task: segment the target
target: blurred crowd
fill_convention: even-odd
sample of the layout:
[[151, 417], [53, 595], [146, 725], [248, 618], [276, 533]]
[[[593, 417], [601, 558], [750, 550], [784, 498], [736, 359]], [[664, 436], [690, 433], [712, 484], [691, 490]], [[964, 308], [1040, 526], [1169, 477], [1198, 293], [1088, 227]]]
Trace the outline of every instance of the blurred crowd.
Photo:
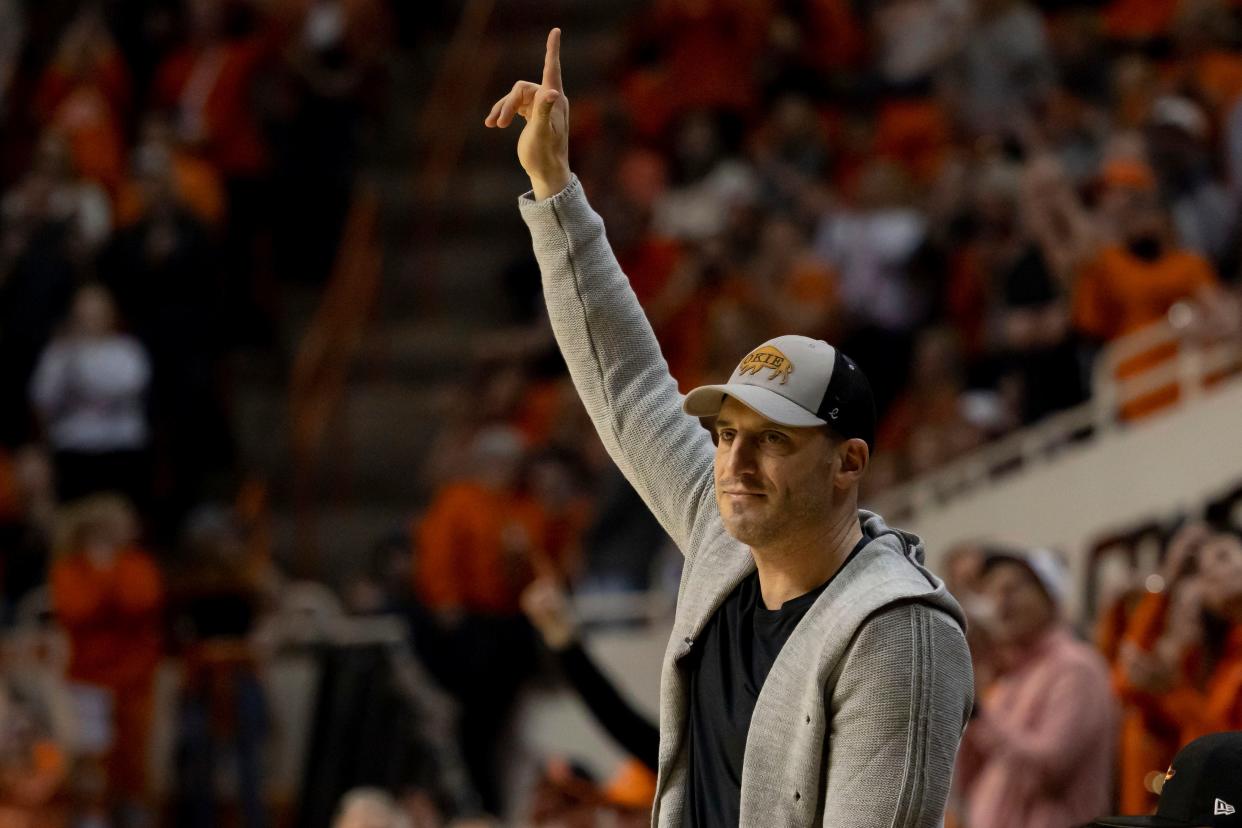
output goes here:
[[[386, 60], [410, 8], [377, 0], [205, 0], [37, 4], [0, 0], [0, 596], [0, 828], [302, 824], [399, 828], [515, 813], [513, 714], [524, 691], [555, 667], [634, 761], [606, 780], [569, 758], [549, 760], [516, 798], [535, 824], [641, 824], [652, 793], [654, 728], [589, 660], [565, 597], [675, 591], [679, 555], [595, 438], [542, 318], [537, 266], [526, 256], [499, 274], [513, 327], [477, 340], [469, 370], [443, 398], [434, 445], [409, 482], [422, 497], [407, 530], [382, 539], [339, 595], [355, 618], [402, 617], [403, 634], [309, 639], [273, 564], [263, 485], [243, 479], [228, 419], [230, 354], [274, 349], [281, 284], [322, 285], [329, 273], [365, 135], [382, 105]], [[728, 376], [747, 346], [792, 331], [837, 343], [869, 373], [882, 417], [870, 493], [919, 476], [991, 440], [1084, 401], [1101, 347], [1187, 308], [1197, 337], [1238, 337], [1242, 302], [1242, 5], [1210, 0], [650, 0], [616, 36], [618, 58], [597, 90], [570, 90], [573, 160], [682, 388]], [[951, 551], [944, 574], [970, 614], [981, 702], [962, 754], [952, 809], [959, 828], [1071, 826], [1119, 805], [1130, 814], [1149, 809], [1172, 751], [1201, 732], [1242, 727], [1242, 547], [1230, 522], [1211, 516], [1162, 535], [1156, 556], [1136, 560], [1124, 588], [1100, 606], [1094, 644], [1071, 633], [1065, 597], [1078, 589], [1051, 552], [980, 543]], [[264, 784], [265, 756], [276, 731], [268, 688], [275, 627], [322, 668], [304, 769], [320, 809], [275, 808]], [[159, 672], [171, 655], [178, 666], [169, 786], [159, 800], [151, 794], [150, 749]], [[1177, 394], [1168, 387], [1126, 403], [1123, 418], [1157, 415]], [[1172, 358], [1166, 347], [1121, 366], [1126, 376]], [[312, 596], [301, 607], [315, 617], [334, 601]]]
[[[273, 603], [274, 584], [264, 484], [247, 478], [232, 437], [229, 371], [233, 354], [277, 354], [280, 284], [320, 285], [329, 275], [363, 137], [383, 89], [383, 56], [393, 46], [383, 4], [366, 0], [256, 3], [229, 0], [33, 3], [0, 1], [0, 400], [0, 826], [20, 827], [269, 824], [259, 751], [269, 719], [251, 635]], [[152, 797], [152, 746], [161, 665], [177, 659], [165, 797]]]
[[979, 700], [959, 757], [951, 814], [956, 825], [1078, 826], [1106, 813], [1151, 814], [1176, 750], [1205, 734], [1242, 729], [1242, 672], [1237, 659], [1242, 633], [1242, 530], [1235, 510], [1242, 489], [1223, 500], [1224, 509], [1208, 507], [1172, 521], [1101, 541], [1096, 560], [1097, 590], [1092, 625], [1070, 625], [1065, 601], [1077, 586], [1068, 579], [1063, 560], [1046, 549], [1022, 549], [986, 542], [962, 544], [947, 552], [944, 577], [967, 610]]
[[[1171, 318], [1193, 320], [1182, 333], [1211, 341], [1242, 336], [1242, 50], [1242, 6], [1225, 0], [715, 0], [650, 0], [617, 35], [617, 59], [596, 89], [570, 88], [571, 166], [580, 177], [683, 390], [728, 376], [749, 345], [792, 331], [826, 339], [853, 356], [873, 381], [881, 425], [867, 485], [871, 495], [933, 470], [988, 442], [1087, 400], [1097, 359], [1105, 345]], [[422, 641], [454, 651], [498, 652], [456, 676], [464, 709], [495, 710], [530, 664], [527, 631], [517, 611], [524, 583], [567, 583], [579, 595], [660, 588], [673, 568], [661, 533], [593, 436], [547, 331], [535, 263], [523, 256], [501, 275], [515, 328], [477, 341], [473, 369], [443, 405], [443, 431], [421, 474], [427, 502], [412, 524], [414, 597], [426, 611]], [[1041, 586], [1028, 561], [979, 554], [964, 601], [979, 591], [991, 608], [977, 625], [984, 704], [962, 760], [958, 825], [1067, 826], [1108, 811], [1117, 767], [1126, 809], [1154, 802], [1148, 775], [1172, 755], [1109, 751], [1119, 698], [1129, 718], [1144, 704], [1130, 677], [1161, 671], [1146, 655], [1166, 616], [1156, 605], [1181, 590], [1170, 581], [1134, 606], [1113, 608], [1116, 641], [1147, 641], [1101, 652], [1067, 632], [1063, 596], [1078, 585]], [[501, 727], [464, 752], [490, 810], [499, 804], [494, 775]], [[1154, 386], [1121, 406], [1123, 420], [1159, 415], [1179, 392]], [[1123, 380], [1174, 359], [1177, 343], [1140, 353], [1117, 368]], [[1218, 634], [1237, 621], [1227, 597], [1189, 613]], [[1201, 655], [1185, 641], [1166, 655], [1161, 682]], [[1205, 693], [1211, 667], [1185, 677], [1193, 693]], [[1226, 534], [1206, 547], [1232, 560], [1234, 542]], [[1185, 743], [1194, 728], [1175, 717], [1184, 730], [1163, 747]], [[1233, 710], [1210, 727], [1242, 727]], [[560, 665], [578, 687], [581, 663]], [[1046, 731], [1023, 729], [1046, 716]]]

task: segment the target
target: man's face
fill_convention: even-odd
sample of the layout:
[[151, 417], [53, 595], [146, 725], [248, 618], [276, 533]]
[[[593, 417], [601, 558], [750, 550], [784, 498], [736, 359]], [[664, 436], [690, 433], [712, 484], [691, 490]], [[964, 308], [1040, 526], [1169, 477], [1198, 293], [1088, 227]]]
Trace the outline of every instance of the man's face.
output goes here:
[[716, 438], [715, 477], [717, 502], [726, 529], [732, 537], [751, 546], [768, 546], [783, 536], [803, 532], [829, 520], [834, 498], [833, 476], [839, 461], [835, 443], [823, 428], [785, 426], [776, 424], [731, 398], [726, 398], [714, 427]]
[[983, 579], [983, 594], [991, 601], [995, 614], [995, 625], [994, 636], [1000, 644], [1024, 644], [1033, 641], [1055, 620], [1055, 608], [1033, 574], [1022, 563], [1003, 561], [989, 567]]

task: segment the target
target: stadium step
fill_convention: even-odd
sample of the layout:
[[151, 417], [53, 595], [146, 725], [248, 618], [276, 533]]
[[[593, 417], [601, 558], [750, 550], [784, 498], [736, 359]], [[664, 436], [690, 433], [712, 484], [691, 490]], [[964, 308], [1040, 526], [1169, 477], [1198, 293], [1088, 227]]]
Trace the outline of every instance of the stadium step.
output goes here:
[[[390, 64], [390, 96], [382, 130], [367, 141], [365, 167], [380, 192], [385, 263], [378, 306], [325, 442], [324, 460], [314, 479], [321, 573], [330, 580], [350, 570], [379, 537], [404, 526], [426, 494], [420, 487], [417, 474], [442, 422], [447, 391], [461, 383], [474, 337], [503, 323], [507, 316], [501, 279], [506, 268], [529, 254], [529, 236], [516, 211], [516, 197], [529, 186], [514, 156], [515, 132], [484, 129], [481, 121], [489, 105], [519, 78], [537, 79], [546, 31], [555, 24], [565, 29], [562, 61], [570, 94], [587, 95], [605, 81], [622, 42], [619, 25], [647, 0], [604, 0], [588, 3], [559, 0], [507, 0], [496, 4], [484, 48], [494, 49], [498, 60], [475, 108], [444, 204], [429, 205], [417, 174], [428, 150], [417, 142], [418, 127], [451, 31], [428, 31], [419, 35], [419, 46]], [[272, 480], [279, 549], [286, 558], [294, 555], [294, 512], [287, 389], [258, 370], [238, 384], [234, 407], [242, 451], [251, 466]], [[286, 305], [280, 346], [291, 356], [316, 303], [296, 294]]]

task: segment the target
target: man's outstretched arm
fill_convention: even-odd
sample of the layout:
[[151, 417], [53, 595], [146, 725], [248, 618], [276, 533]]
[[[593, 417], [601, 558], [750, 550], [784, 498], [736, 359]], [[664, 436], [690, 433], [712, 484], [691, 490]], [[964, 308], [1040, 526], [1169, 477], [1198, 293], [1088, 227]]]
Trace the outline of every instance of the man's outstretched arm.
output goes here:
[[527, 121], [518, 142], [518, 159], [532, 181], [532, 192], [520, 200], [521, 212], [531, 231], [535, 254], [540, 265], [550, 322], [577, 389], [609, 453], [683, 551], [688, 549], [696, 527], [716, 514], [712, 491], [712, 445], [709, 435], [681, 410], [681, 397], [660, 352], [656, 338], [607, 241], [602, 220], [588, 204], [579, 181], [570, 172], [568, 161], [568, 101], [563, 90], [559, 58], [560, 30], [554, 28], [549, 36], [541, 85], [522, 81], [492, 107], [485, 124], [505, 128], [519, 115]]

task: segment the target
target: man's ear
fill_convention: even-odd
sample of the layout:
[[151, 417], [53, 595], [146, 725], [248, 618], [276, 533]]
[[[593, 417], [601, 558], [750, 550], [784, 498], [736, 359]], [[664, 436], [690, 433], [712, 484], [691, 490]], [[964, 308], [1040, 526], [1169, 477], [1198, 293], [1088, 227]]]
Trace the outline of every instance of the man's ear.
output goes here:
[[870, 461], [870, 451], [866, 442], [859, 438], [849, 438], [841, 442], [837, 449], [839, 464], [835, 482], [839, 488], [850, 488], [857, 485], [865, 474]]

